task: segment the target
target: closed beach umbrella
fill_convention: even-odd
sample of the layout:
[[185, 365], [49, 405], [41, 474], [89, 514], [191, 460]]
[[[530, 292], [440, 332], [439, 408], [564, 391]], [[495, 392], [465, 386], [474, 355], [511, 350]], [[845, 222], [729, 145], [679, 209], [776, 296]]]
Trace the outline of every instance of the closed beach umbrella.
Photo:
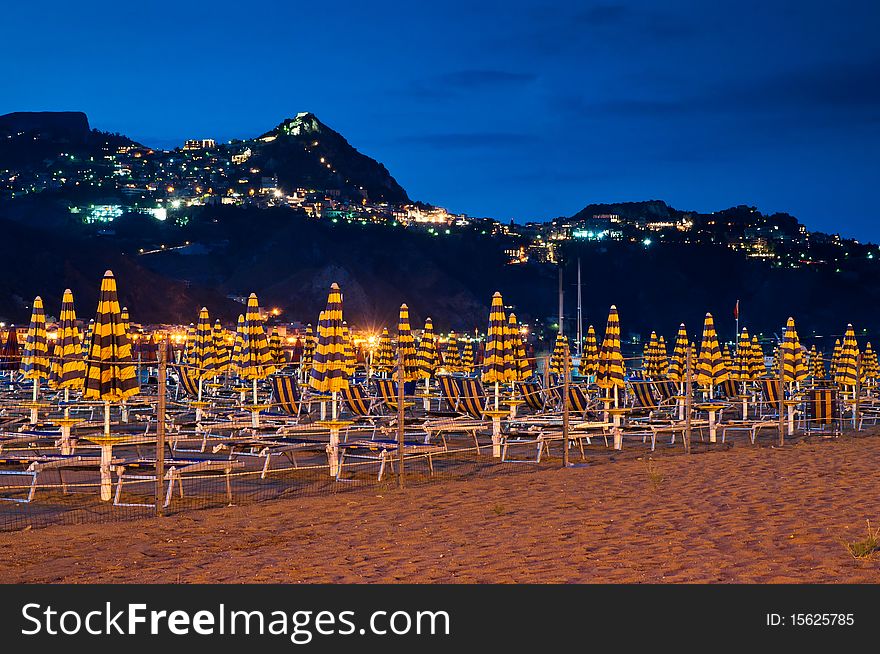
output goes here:
[[729, 373], [732, 371], [733, 365], [733, 358], [730, 351], [728, 344], [725, 343], [722, 349], [722, 360], [726, 369], [727, 369]]
[[245, 324], [245, 315], [239, 314], [233, 340], [233, 348], [230, 362], [230, 366], [237, 376], [240, 376], [240, 372], [242, 364], [242, 348], [244, 340]]
[[397, 370], [398, 364], [402, 357], [404, 370], [403, 371], [403, 381], [406, 382], [417, 379], [418, 369], [418, 360], [411, 328], [408, 308], [406, 304], [402, 304], [399, 313], [397, 343], [398, 351], [394, 361], [394, 367], [393, 374], [396, 379], [398, 374]]
[[751, 372], [753, 379], [758, 379], [762, 377], [766, 374], [766, 369], [763, 350], [759, 344], [757, 336], [753, 336], [751, 346]]
[[661, 335], [658, 340], [656, 355], [657, 359], [656, 363], [657, 377], [661, 378], [666, 376], [669, 368], [669, 362], [665, 338]]
[[240, 378], [252, 380], [254, 405], [258, 404], [257, 391], [257, 381], [274, 373], [276, 369], [271, 354], [263, 320], [260, 314], [258, 299], [255, 293], [251, 293], [249, 297], [245, 317], [239, 373]]
[[418, 378], [429, 379], [435, 375], [439, 365], [439, 358], [436, 338], [434, 332], [432, 319], [427, 317], [418, 349]]
[[103, 439], [100, 443], [102, 451], [101, 464], [101, 498], [106, 501], [110, 499], [111, 492], [110, 466], [112, 458], [112, 444], [110, 432], [110, 402], [122, 402], [139, 392], [130, 342], [123, 323], [117, 292], [116, 281], [112, 272], [107, 270], [102, 280], [89, 354], [86, 361], [83, 397], [104, 402], [105, 407]]
[[458, 339], [455, 332], [451, 332], [449, 336], [446, 348], [443, 357], [443, 367], [447, 372], [452, 373], [461, 371], [462, 364], [460, 352], [458, 346]]
[[11, 325], [2, 348], [2, 356], [0, 356], [0, 370], [10, 371], [10, 381], [13, 374], [20, 367], [20, 351], [17, 333], [15, 326]]
[[83, 388], [85, 365], [82, 356], [82, 345], [79, 331], [76, 320], [73, 296], [71, 289], [65, 289], [63, 296], [59, 321], [58, 332], [51, 369], [51, 381], [54, 386], [65, 390], [65, 400], [69, 400], [69, 390]]
[[492, 299], [490, 310], [483, 366], [482, 379], [484, 383], [494, 384], [495, 410], [499, 409], [499, 385], [513, 381], [515, 377], [508, 339], [507, 320], [504, 313], [502, 296], [499, 292], [495, 292]]
[[858, 364], [859, 350], [852, 325], [849, 324], [845, 333], [838, 362], [836, 367], [835, 382], [842, 387], [855, 387], [858, 380]]
[[515, 314], [511, 312], [508, 317], [508, 331], [509, 341], [511, 345], [510, 350], [513, 357], [513, 368], [516, 380], [521, 381], [529, 379], [532, 373], [519, 325]]
[[593, 379], [597, 373], [598, 369], [599, 351], [595, 329], [593, 325], [589, 325], [585, 338], [583, 351], [579, 368], [580, 375]]
[[705, 318], [703, 334], [697, 366], [697, 373], [696, 377], [698, 382], [708, 387], [709, 391], [709, 398], [713, 397], [713, 392], [716, 385], [729, 378], [729, 373], [725, 367], [711, 312], [707, 313]]
[[278, 331], [277, 327], [273, 327], [272, 334], [270, 340], [270, 350], [273, 362], [278, 368], [283, 367], [286, 362], [286, 357], [282, 345], [281, 337]]
[[618, 389], [622, 389], [625, 384], [625, 376], [624, 363], [621, 351], [619, 318], [616, 306], [611, 305], [609, 314], [605, 334], [599, 356], [599, 364], [597, 376], [597, 383], [600, 388], [613, 389], [616, 407], [618, 404]]
[[192, 378], [198, 380], [198, 401], [201, 403], [203, 380], [217, 376], [213, 329], [207, 308], [203, 307], [200, 311], [191, 348], [187, 355], [188, 374]]
[[571, 352], [565, 336], [558, 332], [549, 361], [549, 373], [561, 378], [564, 373], [565, 367], [565, 357], [568, 356], [568, 368], [570, 372], [572, 368]]
[[352, 337], [346, 321], [343, 321], [343, 339], [345, 359], [345, 370], [346, 374], [350, 379], [354, 374], [356, 369], [357, 361], [352, 341]]
[[842, 348], [842, 344], [840, 339], [836, 339], [832, 354], [832, 357], [830, 363], [831, 378], [836, 380], [837, 368], [840, 358]]
[[877, 378], [880, 371], [880, 364], [878, 364], [878, 360], [876, 352], [874, 351], [870, 342], [867, 342], [864, 352], [862, 355], [861, 380], [864, 383], [873, 383]]
[[816, 351], [811, 357], [811, 373], [814, 380], [825, 380], [827, 377], [824, 361], [823, 354], [821, 351]]
[[475, 359], [474, 354], [474, 350], [472, 341], [468, 340], [465, 344], [462, 352], [461, 363], [462, 370], [465, 374], [469, 374], [473, 372]]
[[332, 408], [332, 419], [336, 419], [337, 404], [336, 399], [339, 391], [348, 387], [349, 381], [345, 369], [345, 358], [342, 317], [343, 313], [342, 296], [339, 286], [334, 282], [330, 288], [326, 308], [321, 314], [317, 329], [317, 340], [309, 380], [310, 387], [320, 393], [329, 393], [333, 395]]
[[377, 373], [386, 374], [390, 373], [394, 366], [393, 358], [394, 354], [392, 342], [390, 335], [387, 328], [383, 328], [374, 358], [373, 366]]
[[224, 330], [218, 318], [213, 325], [212, 337], [214, 345], [215, 365], [214, 369], [215, 377], [228, 372], [230, 366], [230, 355], [229, 348], [227, 347], [225, 330]]
[[739, 343], [734, 358], [733, 366], [731, 370], [731, 379], [737, 381], [746, 382], [753, 381], [751, 361], [752, 357], [751, 340], [748, 333], [747, 328], [744, 327], [740, 335]]
[[[24, 349], [22, 355], [20, 371], [26, 379], [33, 379], [33, 402], [37, 401], [41, 379], [48, 379], [50, 371], [44, 309], [41, 298], [37, 296], [33, 302], [32, 314], [27, 333]], [[35, 420], [35, 413], [32, 411], [32, 420]]]
[[312, 326], [311, 324], [308, 324], [306, 328], [303, 345], [303, 350], [300, 362], [300, 368], [303, 373], [306, 373], [310, 371], [313, 364], [314, 353], [316, 346], [316, 341]]
[[648, 341], [645, 346], [643, 352], [643, 367], [646, 378], [655, 379], [659, 377], [658, 364], [658, 355], [659, 343], [656, 332], [652, 331]]
[[82, 343], [83, 353], [82, 355], [84, 359], [87, 359], [91, 350], [92, 337], [94, 332], [94, 319], [90, 319], [85, 328]]
[[795, 320], [790, 316], [787, 321], [782, 343], [780, 347], [780, 364], [782, 372], [782, 379], [784, 383], [794, 384], [807, 378], [808, 372], [804, 355], [795, 326]]
[[[673, 350], [668, 371], [668, 378], [674, 381], [681, 381], [685, 379], [687, 353], [689, 346], [689, 341], [684, 323], [681, 323], [679, 328]], [[696, 362], [692, 361], [692, 365]]]

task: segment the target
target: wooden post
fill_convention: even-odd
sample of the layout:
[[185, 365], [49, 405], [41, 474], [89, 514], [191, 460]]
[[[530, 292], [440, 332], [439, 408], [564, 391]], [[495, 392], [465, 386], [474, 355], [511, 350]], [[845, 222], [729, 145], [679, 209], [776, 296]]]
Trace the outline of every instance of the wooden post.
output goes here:
[[563, 452], [563, 467], [569, 467], [569, 436], [570, 420], [569, 397], [570, 375], [569, 346], [566, 340], [563, 364], [563, 391], [562, 410]]
[[164, 483], [165, 453], [164, 449], [165, 445], [166, 392], [166, 376], [167, 372], [166, 359], [166, 350], [163, 342], [160, 346], [158, 353], [158, 368], [157, 377], [158, 381], [157, 394], [157, 433], [156, 456], [156, 482], [155, 495], [157, 515], [161, 516], [163, 512], [164, 496], [163, 489]]
[[779, 436], [778, 443], [780, 447], [785, 445], [785, 407], [784, 402], [783, 365], [781, 353], [780, 352], [778, 387], [779, 398], [778, 405], [778, 422]]
[[860, 397], [861, 386], [862, 354], [861, 351], [857, 358], [855, 391], [853, 409], [853, 424], [854, 430], [858, 430], [859, 426]]
[[404, 412], [404, 404], [405, 400], [404, 383], [405, 378], [404, 369], [404, 360], [402, 347], [398, 343], [398, 484], [399, 488], [404, 488], [404, 439], [405, 435]]
[[692, 382], [692, 360], [690, 347], [688, 347], [686, 354], [685, 379], [685, 396], [684, 400], [685, 422], [685, 429], [683, 437], [685, 452], [689, 454], [691, 450], [691, 445], [692, 427], [691, 422], [693, 387]]

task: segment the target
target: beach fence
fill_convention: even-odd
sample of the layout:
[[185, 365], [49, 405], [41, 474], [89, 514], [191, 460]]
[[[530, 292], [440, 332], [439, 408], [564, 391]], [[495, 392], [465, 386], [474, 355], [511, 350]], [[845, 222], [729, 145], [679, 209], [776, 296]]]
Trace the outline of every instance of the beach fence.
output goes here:
[[[532, 362], [543, 380], [483, 386], [477, 376], [455, 375], [424, 385], [403, 379], [400, 365], [395, 376], [370, 381], [375, 388], [359, 407], [351, 396], [336, 398], [338, 415], [328, 405], [334, 398], [304, 393], [295, 412], [282, 398], [268, 395], [270, 382], [261, 382], [259, 401], [239, 400], [252, 389], [231, 388], [227, 396], [188, 397], [180, 376], [188, 373], [186, 365], [167, 363], [162, 352], [139, 400], [111, 407], [107, 415], [118, 435], [109, 451], [94, 433], [85, 433], [67, 453], [60, 454], [55, 432], [5, 431], [0, 454], [0, 530], [20, 530], [55, 525], [129, 521], [281, 499], [412, 489], [435, 483], [466, 483], [471, 479], [514, 475], [512, 483], [529, 483], [528, 474], [550, 468], [610, 465], [624, 457], [684, 456], [741, 446], [778, 447], [803, 441], [853, 435], [875, 423], [880, 411], [873, 408], [877, 390], [862, 388], [860, 380], [850, 389], [820, 382], [800, 389], [779, 377], [712, 387], [701, 382], [689, 353], [682, 378], [674, 381], [645, 377], [638, 356], [624, 360], [629, 375], [623, 384], [598, 384], [594, 374], [583, 376], [566, 356], [558, 376], [550, 371], [547, 359]], [[102, 421], [102, 406], [84, 403], [71, 414], [86, 425]]]

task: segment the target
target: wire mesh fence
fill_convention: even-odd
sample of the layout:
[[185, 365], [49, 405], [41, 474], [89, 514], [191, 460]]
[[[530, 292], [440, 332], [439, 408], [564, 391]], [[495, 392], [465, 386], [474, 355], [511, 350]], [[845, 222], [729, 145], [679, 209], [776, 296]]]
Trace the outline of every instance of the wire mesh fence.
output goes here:
[[[207, 508], [258, 503], [283, 498], [362, 492], [540, 470], [567, 465], [604, 465], [625, 457], [676, 456], [727, 449], [732, 445], [776, 446], [810, 439], [849, 436], [871, 427], [880, 419], [880, 397], [873, 387], [839, 388], [821, 381], [788, 384], [776, 377], [708, 387], [696, 382], [690, 366], [683, 380], [653, 379], [631, 373], [620, 387], [597, 385], [595, 377], [572, 375], [566, 364], [561, 375], [550, 374], [545, 361], [537, 378], [497, 386], [480, 384], [479, 376], [443, 375], [427, 383], [395, 385], [393, 378], [362, 380], [360, 389], [335, 396], [310, 394], [300, 373], [276, 375], [255, 385], [224, 378], [188, 387], [186, 364], [153, 364], [143, 377], [142, 394], [121, 405], [45, 398], [34, 422], [24, 389], [11, 386], [0, 391], [0, 530], [18, 530], [52, 525], [134, 520]], [[102, 441], [107, 414], [113, 439]]]

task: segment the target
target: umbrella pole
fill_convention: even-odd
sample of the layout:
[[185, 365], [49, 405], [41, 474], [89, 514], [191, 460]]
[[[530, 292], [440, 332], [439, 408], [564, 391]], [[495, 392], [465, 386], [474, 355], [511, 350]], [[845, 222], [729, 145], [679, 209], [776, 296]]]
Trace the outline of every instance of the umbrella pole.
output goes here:
[[252, 423], [253, 428], [259, 427], [259, 411], [257, 389], [257, 380], [255, 377], [253, 380], [253, 400]]
[[494, 385], [494, 405], [495, 411], [499, 411], [499, 383], [497, 380]]
[[111, 476], [112, 446], [110, 443], [110, 403], [105, 400], [104, 413], [104, 438], [101, 447], [101, 454], [100, 473], [101, 477], [100, 494], [102, 502], [111, 500]]
[[30, 420], [31, 424], [36, 424], [38, 421], [38, 409], [36, 405], [39, 393], [39, 389], [40, 381], [38, 377], [33, 380], [32, 403], [30, 414]]

